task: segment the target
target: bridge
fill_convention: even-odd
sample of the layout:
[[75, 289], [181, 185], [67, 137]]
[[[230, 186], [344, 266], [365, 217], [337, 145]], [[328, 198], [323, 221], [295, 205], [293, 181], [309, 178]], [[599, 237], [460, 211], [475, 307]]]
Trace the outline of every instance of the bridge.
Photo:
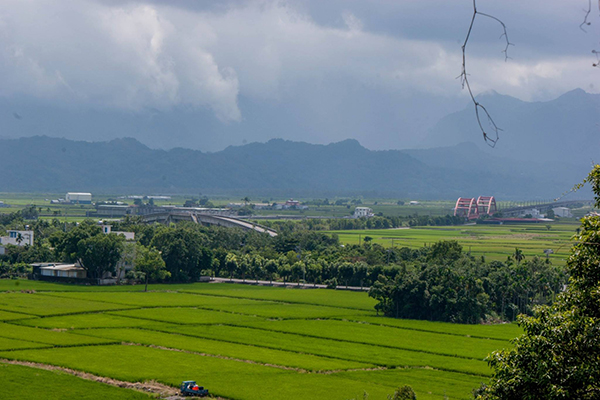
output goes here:
[[192, 208], [170, 208], [163, 211], [151, 213], [143, 216], [144, 222], [149, 223], [159, 223], [168, 224], [172, 222], [187, 221], [207, 225], [216, 225], [230, 228], [234, 227], [246, 230], [253, 230], [262, 233], [266, 233], [273, 237], [277, 236], [277, 232], [273, 229], [233, 217], [229, 215], [218, 215], [205, 213], [201, 210]]
[[492, 196], [479, 196], [477, 199], [473, 198], [459, 198], [456, 203], [454, 210], [454, 216], [461, 216], [470, 219], [476, 219], [483, 215], [492, 215], [497, 212], [497, 207], [495, 198]]
[[560, 207], [567, 207], [578, 204], [590, 205], [594, 204], [592, 200], [572, 200], [568, 201], [564, 201], [544, 203], [513, 207], [501, 209], [501, 211], [504, 217], [510, 216], [514, 216], [518, 215], [523, 211], [534, 209], [538, 210], [542, 213], [546, 212], [553, 208]]

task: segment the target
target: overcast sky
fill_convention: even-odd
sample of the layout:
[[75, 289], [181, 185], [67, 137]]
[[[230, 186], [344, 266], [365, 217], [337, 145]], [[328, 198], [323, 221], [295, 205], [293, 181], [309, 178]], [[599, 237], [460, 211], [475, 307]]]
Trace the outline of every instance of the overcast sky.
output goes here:
[[[322, 144], [354, 137], [368, 148], [378, 149], [411, 147], [440, 116], [464, 108], [468, 99], [457, 78], [461, 71], [461, 48], [472, 14], [472, 0], [359, 0], [217, 1], [196, 0], [112, 1], [1, 0], [0, 5], [0, 96], [4, 109], [1, 118], [15, 119], [4, 136], [30, 135], [34, 131], [87, 140], [111, 139], [116, 136], [133, 136], [154, 147], [185, 146], [213, 152], [230, 145], [279, 137]], [[468, 69], [472, 86], [476, 94], [492, 90], [528, 101], [547, 101], [575, 88], [600, 93], [600, 69], [591, 67], [596, 60], [590, 50], [600, 48], [600, 10], [592, 10], [587, 34], [580, 29], [588, 2], [584, 0], [478, 0], [478, 9], [505, 21], [510, 39], [509, 60], [504, 62], [502, 30], [498, 22], [479, 16], [468, 47]], [[44, 116], [27, 126], [27, 111], [48, 107], [53, 115], [97, 113], [118, 116], [131, 125], [121, 129], [116, 122], [110, 129], [96, 127], [69, 129], [68, 123]], [[148, 115], [158, 115], [156, 127], [136, 127], [137, 121], [148, 121]]]

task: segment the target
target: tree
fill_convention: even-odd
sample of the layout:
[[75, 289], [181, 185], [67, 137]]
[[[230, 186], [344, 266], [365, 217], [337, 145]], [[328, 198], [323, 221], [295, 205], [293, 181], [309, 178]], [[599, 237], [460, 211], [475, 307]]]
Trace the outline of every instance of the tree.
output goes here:
[[230, 277], [230, 281], [231, 280], [233, 279], [233, 275], [236, 271], [238, 268], [238, 260], [235, 254], [231, 253], [228, 253], [225, 259], [225, 267], [229, 273]]
[[81, 265], [87, 272], [88, 278], [97, 279], [101, 279], [106, 272], [114, 273], [117, 264], [121, 258], [121, 254], [124, 240], [123, 236], [112, 234], [107, 235], [99, 234], [79, 241], [77, 245], [77, 258]]
[[521, 249], [515, 248], [515, 252], [514, 250], [513, 256], [518, 266], [522, 260], [525, 259], [525, 255], [523, 253]]
[[[477, 391], [477, 398], [484, 399], [595, 399], [600, 397], [600, 314], [600, 300], [600, 217], [593, 216], [584, 218], [566, 266], [570, 275], [568, 286], [552, 306], [541, 306], [536, 308], [533, 316], [519, 316], [519, 323], [525, 333], [513, 341], [513, 349], [493, 352], [488, 361], [493, 369], [493, 377], [489, 386], [484, 386]], [[584, 182], [590, 183], [595, 196], [595, 207], [600, 209], [600, 165], [595, 165]]]
[[153, 248], [148, 248], [140, 244], [137, 249], [137, 253], [135, 259], [135, 270], [144, 274], [145, 286], [144, 292], [147, 292], [148, 284], [150, 280], [163, 280], [169, 277], [170, 273], [166, 269], [164, 260], [162, 259], [159, 251]]
[[175, 228], [165, 227], [159, 228], [150, 243], [150, 247], [154, 247], [161, 252], [162, 257], [165, 262], [167, 270], [171, 273], [170, 279], [173, 281], [184, 282], [197, 281], [199, 278], [203, 269], [210, 269], [212, 265], [212, 252], [203, 245], [208, 240], [203, 234], [192, 228], [183, 226]]
[[50, 238], [50, 242], [54, 247], [58, 258], [66, 262], [75, 262], [78, 258], [78, 244], [81, 240], [89, 238], [93, 236], [101, 234], [101, 228], [92, 222], [85, 221], [65, 233], [58, 233], [54, 236]]
[[273, 260], [268, 260], [265, 264], [264, 268], [268, 276], [270, 283], [271, 284], [272, 284], [273, 276], [277, 271], [278, 267], [277, 261]]
[[303, 276], [305, 271], [305, 266], [304, 262], [300, 261], [296, 261], [292, 266], [291, 269], [291, 273], [292, 279], [296, 280], [296, 281], [298, 285], [300, 284], [300, 280]]
[[388, 400], [415, 400], [417, 399], [416, 395], [411, 386], [407, 385], [398, 388], [392, 395], [388, 395]]
[[277, 273], [278, 271], [279, 276], [283, 278], [284, 282], [284, 287], [288, 278], [290, 277], [291, 273], [291, 267], [285, 262], [281, 262], [279, 265], [278, 269]]

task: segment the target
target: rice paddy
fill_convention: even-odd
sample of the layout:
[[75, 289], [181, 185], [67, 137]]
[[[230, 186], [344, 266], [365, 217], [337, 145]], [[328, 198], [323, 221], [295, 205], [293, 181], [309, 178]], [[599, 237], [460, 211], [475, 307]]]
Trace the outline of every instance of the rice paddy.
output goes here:
[[[0, 281], [0, 366], [18, 376], [41, 376], [51, 372], [5, 364], [10, 360], [69, 369], [125, 382], [155, 382], [175, 389], [184, 380], [194, 379], [210, 390], [211, 394], [230, 399], [343, 399], [362, 398], [365, 391], [371, 399], [384, 399], [399, 386], [411, 384], [419, 399], [468, 398], [472, 389], [489, 379], [490, 371], [484, 359], [490, 351], [511, 346], [510, 339], [520, 333], [519, 328], [512, 324], [477, 326], [390, 319], [378, 316], [373, 307], [374, 301], [364, 293], [318, 289], [278, 288], [228, 284], [150, 285], [150, 292], [141, 292], [142, 287], [128, 286], [104, 288], [20, 281], [19, 287], [35, 286], [35, 290], [15, 291], [15, 281]], [[123, 391], [114, 398], [138, 398], [138, 392]], [[73, 389], [89, 383], [76, 378], [61, 375], [60, 379], [77, 379]], [[18, 386], [9, 385], [9, 396], [18, 396]], [[58, 385], [49, 385], [50, 390], [60, 392]]]

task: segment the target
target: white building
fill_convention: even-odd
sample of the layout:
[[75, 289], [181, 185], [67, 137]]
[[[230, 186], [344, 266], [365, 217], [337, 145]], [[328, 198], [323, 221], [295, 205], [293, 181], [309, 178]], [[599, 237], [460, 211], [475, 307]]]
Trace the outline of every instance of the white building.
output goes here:
[[359, 218], [364, 217], [368, 218], [374, 216], [373, 210], [371, 208], [367, 207], [356, 207], [353, 214], [354, 218]]
[[523, 218], [528, 215], [530, 215], [532, 219], [533, 218], [543, 218], [544, 216], [540, 211], [540, 210], [536, 208], [533, 208], [529, 209], [523, 210], [519, 212], [518, 217]]
[[135, 240], [135, 233], [133, 232], [116, 231], [112, 231], [112, 226], [110, 225], [102, 225], [102, 230], [104, 234], [109, 234], [111, 233], [124, 236], [127, 241], [131, 241]]
[[32, 246], [34, 242], [34, 235], [33, 231], [26, 231], [8, 230], [8, 236], [0, 236], [0, 255], [4, 255], [6, 246], [7, 245], [23, 246], [27, 245]]
[[557, 207], [552, 209], [555, 215], [555, 216], [559, 217], [568, 218], [572, 218], [573, 216], [569, 208], [565, 207]]
[[8, 230], [8, 236], [4, 236], [0, 237], [0, 245], [7, 245], [9, 244], [19, 246], [24, 246], [26, 245], [33, 246], [34, 242], [34, 232], [27, 230], [28, 231]]
[[33, 264], [34, 269], [34, 273], [37, 273], [39, 279], [60, 278], [82, 279], [86, 278], [87, 274], [86, 270], [80, 266], [75, 264], [49, 263], [47, 264]]
[[71, 192], [67, 193], [65, 198], [66, 202], [70, 203], [79, 204], [91, 204], [92, 197], [92, 193], [84, 193]]

